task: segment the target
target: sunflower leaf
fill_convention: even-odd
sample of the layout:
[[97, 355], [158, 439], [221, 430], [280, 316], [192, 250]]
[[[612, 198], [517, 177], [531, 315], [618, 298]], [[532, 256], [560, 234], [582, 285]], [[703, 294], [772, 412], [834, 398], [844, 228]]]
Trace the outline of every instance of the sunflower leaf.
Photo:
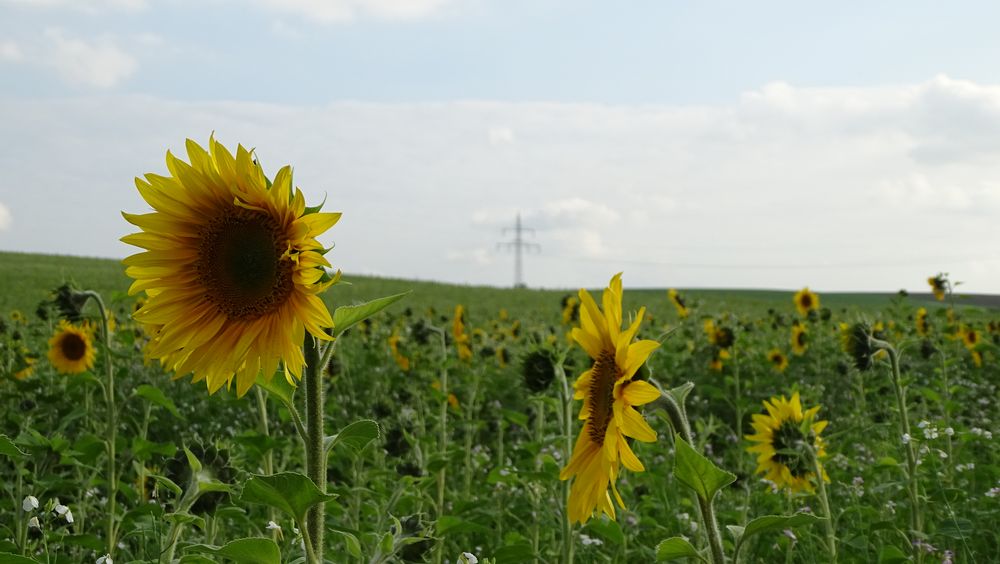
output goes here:
[[671, 537], [660, 542], [656, 548], [656, 555], [657, 561], [666, 561], [684, 558], [695, 558], [703, 562], [707, 562], [704, 558], [689, 541], [681, 537]]
[[0, 555], [0, 561], [5, 563], [16, 564], [38, 564], [38, 561], [30, 558], [7, 552], [2, 552]]
[[146, 384], [136, 387], [134, 394], [145, 399], [168, 410], [175, 418], [182, 419], [183, 418], [173, 401], [165, 395], [162, 389]]
[[753, 535], [765, 532], [789, 529], [794, 527], [811, 525], [823, 520], [815, 515], [804, 513], [797, 513], [793, 515], [767, 515], [756, 518], [747, 523], [742, 532], [742, 534], [737, 536], [735, 551], [737, 556], [744, 542]]
[[15, 459], [27, 456], [27, 454], [15, 445], [15, 443], [6, 435], [0, 433], [0, 453], [10, 458]]
[[336, 495], [322, 493], [315, 483], [305, 475], [293, 472], [283, 472], [272, 475], [254, 475], [244, 485], [241, 497], [242, 501], [267, 505], [283, 511], [301, 525], [304, 521], [306, 512], [312, 507], [320, 503], [324, 503], [336, 499]]
[[406, 292], [369, 301], [361, 304], [350, 306], [342, 306], [337, 308], [333, 315], [334, 326], [333, 331], [333, 337], [337, 338], [354, 325], [372, 316], [411, 293], [411, 291]]
[[677, 434], [675, 438], [675, 444], [674, 475], [683, 483], [695, 491], [699, 497], [705, 501], [711, 502], [718, 491], [735, 481], [735, 475], [718, 467], [711, 461], [699, 453], [689, 445]]
[[337, 444], [343, 444], [351, 448], [355, 453], [359, 453], [370, 443], [380, 437], [380, 429], [377, 423], [372, 420], [359, 420], [348, 425], [339, 432], [333, 435], [325, 437], [324, 442], [324, 447], [328, 454]]
[[267, 538], [243, 538], [234, 540], [220, 547], [203, 544], [192, 545], [184, 549], [189, 553], [200, 554], [212, 554], [230, 560], [247, 564], [280, 564], [281, 560], [280, 550], [275, 542]]

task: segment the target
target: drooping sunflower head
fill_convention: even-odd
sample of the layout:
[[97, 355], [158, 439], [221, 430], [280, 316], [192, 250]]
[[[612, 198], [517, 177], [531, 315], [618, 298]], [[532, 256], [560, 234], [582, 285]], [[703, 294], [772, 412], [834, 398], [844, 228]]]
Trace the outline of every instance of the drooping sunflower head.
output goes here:
[[[745, 437], [756, 444], [748, 448], [748, 452], [757, 454], [757, 467], [756, 472], [779, 487], [793, 492], [814, 491], [816, 476], [813, 455], [817, 460], [825, 457], [825, 446], [820, 434], [827, 425], [828, 421], [815, 421], [820, 405], [803, 411], [798, 392], [794, 392], [790, 400], [782, 395], [763, 402], [765, 413], [752, 415], [754, 434]], [[825, 481], [830, 481], [820, 464], [820, 470]]]
[[78, 290], [73, 284], [66, 282], [52, 292], [51, 302], [55, 305], [58, 310], [61, 317], [72, 323], [79, 323], [83, 320], [82, 310], [90, 296]]
[[807, 350], [809, 342], [809, 336], [805, 325], [796, 321], [792, 326], [791, 338], [790, 341], [793, 353], [799, 356], [803, 355]]
[[568, 513], [570, 521], [584, 523], [598, 510], [614, 519], [615, 512], [611, 499], [611, 492], [620, 506], [625, 507], [614, 483], [622, 466], [637, 473], [645, 470], [628, 443], [627, 436], [642, 442], [654, 442], [657, 435], [635, 408], [660, 397], [659, 390], [635, 375], [659, 344], [655, 340], [634, 340], [646, 310], [641, 308], [627, 328], [622, 329], [622, 286], [620, 273], [614, 276], [602, 296], [603, 311], [586, 290], [580, 290], [580, 326], [572, 330], [573, 339], [590, 355], [593, 363], [576, 381], [574, 398], [584, 400], [579, 416], [584, 423], [569, 461], [559, 474], [562, 480], [574, 478], [569, 498]]
[[34, 372], [37, 359], [36, 355], [22, 345], [21, 347], [15, 349], [17, 353], [14, 357], [11, 369], [13, 377], [18, 380], [23, 380], [31, 376]]
[[545, 391], [551, 383], [554, 378], [555, 370], [555, 360], [552, 353], [549, 348], [538, 345], [535, 345], [523, 359], [521, 365], [524, 384], [531, 392], [537, 393]]
[[840, 323], [842, 349], [850, 356], [855, 367], [861, 371], [868, 371], [872, 366], [874, 357], [877, 352], [871, 343], [870, 337], [873, 333], [873, 329], [867, 323], [860, 321], [852, 324]]
[[672, 288], [668, 290], [668, 298], [674, 306], [680, 318], [685, 319], [689, 314], [689, 310], [686, 305], [685, 301], [676, 289]]
[[788, 358], [779, 349], [775, 348], [770, 350], [767, 355], [767, 359], [775, 371], [782, 374], [789, 364]]
[[60, 374], [79, 374], [93, 367], [96, 357], [96, 351], [93, 344], [91, 331], [62, 320], [53, 336], [49, 341], [48, 359]]
[[946, 274], [940, 273], [938, 275], [928, 278], [927, 281], [931, 288], [934, 296], [939, 302], [944, 300], [949, 287], [949, 283]]
[[732, 330], [728, 327], [715, 324], [714, 320], [710, 319], [706, 319], [703, 325], [704, 332], [710, 343], [720, 348], [725, 349], [731, 348], [735, 341], [735, 336]]
[[578, 298], [570, 293], [561, 298], [562, 318], [562, 323], [565, 325], [569, 325], [577, 322], [579, 318], [579, 311], [580, 303]]
[[812, 292], [808, 287], [806, 287], [796, 293], [793, 298], [796, 308], [800, 315], [804, 316], [808, 315], [810, 311], [818, 310], [820, 306], [819, 297], [816, 293]]
[[150, 173], [135, 182], [141, 196], [156, 211], [146, 214], [123, 214], [125, 219], [143, 231], [123, 237], [122, 241], [145, 250], [125, 259], [126, 273], [135, 279], [129, 294], [146, 293], [148, 302], [133, 314], [152, 334], [147, 352], [179, 377], [193, 372], [195, 382], [205, 380], [210, 393], [235, 380], [238, 395], [244, 395], [260, 373], [270, 379], [281, 362], [287, 379], [300, 378], [304, 360], [301, 347], [307, 331], [318, 339], [332, 339], [323, 329], [333, 326], [332, 318], [319, 294], [339, 279], [339, 272], [332, 276], [319, 236], [339, 220], [340, 213], [319, 213], [319, 207], [307, 208], [301, 191], [293, 186], [291, 166], [282, 167], [271, 182], [252, 153], [240, 145], [235, 155], [211, 137], [208, 152], [190, 139], [186, 144], [189, 162], [182, 161], [168, 152], [166, 162], [170, 177]]

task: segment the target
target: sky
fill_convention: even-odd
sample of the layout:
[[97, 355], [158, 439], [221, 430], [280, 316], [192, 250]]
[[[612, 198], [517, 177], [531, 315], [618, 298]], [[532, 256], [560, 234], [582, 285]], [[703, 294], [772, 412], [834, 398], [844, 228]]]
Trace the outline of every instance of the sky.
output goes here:
[[536, 288], [600, 287], [622, 270], [626, 287], [812, 288], [821, 291], [927, 291], [926, 278], [944, 271], [967, 292], [1000, 293], [1000, 34], [1000, 4], [994, 2], [850, 1], [821, 5], [792, 1], [739, 2], [503, 0], [0, 0], [0, 193], [0, 250], [122, 258], [137, 251], [117, 240], [135, 230], [119, 212], [148, 213], [132, 179], [146, 173], [166, 174], [165, 151], [184, 157], [185, 138], [252, 147], [269, 175], [289, 163], [308, 203], [343, 212], [343, 220], [319, 239], [335, 248], [329, 256], [345, 273], [504, 286], [514, 282], [514, 255], [504, 246], [518, 213], [535, 248], [524, 256], [524, 282]]

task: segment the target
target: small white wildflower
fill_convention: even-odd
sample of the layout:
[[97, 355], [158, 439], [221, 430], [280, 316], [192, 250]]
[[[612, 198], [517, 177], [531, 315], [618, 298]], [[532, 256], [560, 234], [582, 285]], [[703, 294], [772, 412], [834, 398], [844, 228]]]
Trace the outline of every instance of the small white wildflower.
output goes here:
[[500, 476], [505, 477], [510, 475], [510, 471], [509, 470], [505, 468], [501, 468], [498, 472]]
[[922, 429], [926, 428], [929, 424], [926, 420], [922, 420], [917, 424], [918, 428]]
[[281, 530], [281, 526], [279, 525], [274, 521], [273, 520], [269, 520], [266, 527], [267, 530]]
[[888, 501], [887, 501], [885, 506], [888, 511], [893, 514], [895, 514], [896, 503], [894, 501], [890, 500]]
[[982, 436], [984, 430], [978, 427], [974, 427], [970, 429], [970, 432], [974, 435], [978, 436]]
[[24, 512], [29, 512], [39, 508], [39, 500], [35, 496], [28, 495], [23, 499], [22, 504], [22, 508]]
[[585, 546], [592, 546], [590, 545], [598, 546], [602, 545], [603, 541], [599, 539], [593, 538], [585, 534], [581, 534], [580, 537], [581, 543]]
[[478, 558], [474, 554], [467, 552], [463, 552], [459, 560], [460, 564], [478, 564]]
[[41, 529], [41, 526], [37, 516], [31, 518], [28, 522], [28, 527], [32, 529]]
[[859, 476], [855, 476], [852, 481], [852, 483], [855, 487], [860, 486], [864, 484], [864, 480], [863, 477]]
[[784, 535], [793, 541], [797, 541], [797, 537], [791, 529], [784, 529], [783, 532]]
[[953, 428], [951, 427], [946, 427], [944, 431], [945, 434], [950, 437], [954, 436], [955, 432]]
[[991, 440], [993, 437], [992, 433], [989, 431], [984, 431], [983, 433], [983, 437], [988, 440]]
[[904, 445], [909, 444], [909, 443], [911, 439], [910, 435], [908, 433], [904, 433], [902, 436], [902, 442]]
[[67, 509], [66, 513], [65, 513], [64, 517], [67, 522], [71, 524], [74, 523], [74, 518], [71, 510]]
[[986, 497], [994, 498], [1000, 496], [1000, 487], [994, 487], [985, 493]]
[[948, 458], [948, 454], [942, 450], [938, 449], [938, 454], [941, 459], [946, 459]]
[[924, 428], [923, 432], [925, 439], [931, 440], [938, 438], [939, 434], [937, 428], [933, 427]]
[[96, 564], [113, 564], [113, 562], [112, 558], [109, 553], [105, 555], [100, 557], [96, 560]]

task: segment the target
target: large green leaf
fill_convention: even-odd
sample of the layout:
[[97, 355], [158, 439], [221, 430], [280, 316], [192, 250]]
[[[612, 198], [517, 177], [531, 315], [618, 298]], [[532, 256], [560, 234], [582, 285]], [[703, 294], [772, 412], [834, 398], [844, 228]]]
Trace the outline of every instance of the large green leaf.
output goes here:
[[743, 529], [742, 534], [736, 535], [736, 542], [735, 553], [738, 555], [743, 543], [753, 535], [771, 531], [775, 531], [787, 529], [800, 526], [806, 526], [814, 524], [822, 520], [822, 519], [814, 515], [806, 513], [799, 513], [792, 515], [767, 515], [755, 518], [746, 525]]
[[232, 541], [220, 547], [202, 544], [189, 545], [185, 550], [191, 553], [211, 554], [235, 561], [241, 564], [281, 564], [281, 556], [279, 547], [271, 539], [263, 538], [245, 538]]
[[694, 490], [701, 499], [710, 502], [718, 491], [736, 480], [735, 475], [718, 467], [711, 461], [696, 451], [677, 434], [675, 438], [675, 454], [674, 475], [683, 483]]
[[324, 442], [324, 447], [328, 453], [338, 444], [342, 444], [349, 447], [356, 453], [360, 453], [368, 444], [380, 437], [380, 429], [377, 423], [372, 420], [359, 420], [348, 425], [339, 432], [333, 435], [325, 437]]
[[293, 398], [296, 388], [287, 381], [283, 374], [280, 371], [267, 379], [262, 371], [258, 373], [255, 383], [277, 399], [286, 406], [294, 406]]
[[879, 550], [878, 564], [898, 564], [910, 561], [906, 554], [902, 550], [895, 546], [891, 545], [885, 545]]
[[335, 499], [336, 495], [322, 493], [316, 484], [307, 476], [293, 472], [285, 472], [268, 476], [255, 475], [246, 482], [241, 495], [241, 499], [247, 502], [264, 504], [282, 511], [299, 523], [303, 523], [306, 512], [315, 505]]
[[336, 308], [333, 315], [334, 327], [333, 336], [338, 337], [351, 327], [356, 324], [374, 315], [412, 292], [408, 291], [406, 292], [372, 300], [361, 304], [349, 306], [343, 306]]
[[0, 453], [14, 459], [22, 458], [28, 455], [18, 448], [12, 440], [6, 435], [0, 433]]
[[694, 558], [706, 562], [705, 558], [686, 540], [680, 537], [671, 537], [660, 542], [656, 548], [656, 555], [657, 561], [666, 561], [684, 558]]
[[135, 389], [135, 394], [155, 404], [165, 408], [176, 418], [182, 419], [181, 415], [173, 401], [168, 397], [164, 393], [161, 389], [147, 384], [142, 384]]

